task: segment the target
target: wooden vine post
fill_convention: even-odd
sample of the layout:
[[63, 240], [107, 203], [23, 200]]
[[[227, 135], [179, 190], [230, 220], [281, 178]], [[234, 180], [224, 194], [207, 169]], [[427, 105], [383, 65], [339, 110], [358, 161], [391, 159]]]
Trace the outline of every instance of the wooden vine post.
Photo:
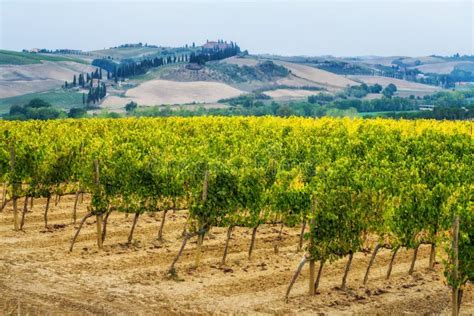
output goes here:
[[133, 223], [129, 235], [127, 243], [129, 245], [131, 245], [133, 238], [134, 231], [140, 214], [139, 212], [136, 212], [134, 216]]
[[225, 265], [227, 255], [228, 251], [228, 248], [232, 233], [233, 227], [231, 224], [229, 227], [228, 227], [226, 240], [224, 250], [223, 257], [221, 263], [221, 265]]
[[72, 219], [72, 223], [75, 224], [76, 224], [77, 218], [77, 208], [80, 192], [80, 190], [77, 190], [75, 194], [74, 207], [73, 206]]
[[314, 284], [314, 290], [316, 294], [318, 288], [319, 288], [320, 281], [325, 261], [322, 259], [321, 261], [320, 259], [320, 264], [316, 280]]
[[[198, 233], [197, 247], [196, 251], [195, 262], [195, 266], [197, 269], [198, 265], [199, 267], [202, 248], [202, 246], [204, 235], [203, 227], [199, 228], [201, 229]], [[208, 189], [208, 185], [209, 171], [206, 171], [204, 177], [203, 185], [202, 200], [203, 205], [207, 199]]]
[[103, 220], [102, 237], [102, 243], [104, 243], [106, 236], [107, 227], [108, 219], [113, 210], [113, 208], [110, 208], [106, 214]]
[[350, 251], [349, 254], [348, 260], [346, 266], [343, 278], [342, 280], [341, 289], [344, 290], [346, 289], [347, 281], [348, 274], [352, 263], [353, 257], [353, 251]]
[[434, 269], [436, 254], [436, 244], [434, 241], [431, 246], [430, 256], [429, 261], [429, 269], [433, 270]]
[[[96, 216], [97, 236], [97, 242], [99, 249], [102, 249], [103, 244], [102, 239], [102, 229], [103, 215], [101, 211], [95, 210], [96, 212]], [[94, 159], [94, 179], [97, 191], [100, 190], [100, 178], [99, 167], [99, 163], [98, 159]]]
[[251, 242], [250, 245], [248, 255], [248, 259], [251, 260], [252, 254], [254, 247], [258, 225], [256, 225], [252, 230]]
[[27, 196], [25, 196], [24, 205], [21, 219], [20, 224], [20, 230], [23, 230], [23, 228], [25, 221], [25, 216], [28, 211], [28, 201], [29, 197]]
[[419, 243], [415, 248], [414, 251], [412, 260], [411, 265], [409, 270], [409, 274], [412, 275], [414, 271], [416, 261], [418, 252], [420, 245]]
[[[18, 197], [17, 198], [18, 190], [18, 183], [17, 185], [15, 178], [12, 184], [12, 198], [13, 206], [14, 226], [14, 230], [17, 231], [19, 230], [19, 222], [17, 205], [17, 201]], [[13, 177], [15, 173], [15, 151], [13, 146], [11, 146], [10, 149], [10, 166]]]
[[299, 264], [298, 265], [297, 269], [291, 280], [286, 292], [285, 297], [285, 303], [289, 302], [288, 301], [289, 295], [292, 288], [296, 280], [300, 274], [303, 267], [307, 260], [306, 256], [304, 254]]
[[168, 211], [166, 208], [163, 212], [162, 219], [160, 226], [160, 228], [158, 234], [157, 240], [161, 241], [162, 239], [163, 241], [163, 232], [166, 216], [166, 215]]
[[369, 277], [370, 270], [375, 260], [376, 256], [378, 252], [381, 247], [381, 244], [377, 244], [376, 247], [375, 247], [370, 260], [364, 277], [363, 284], [366, 285]]
[[3, 183], [2, 198], [2, 205], [1, 203], [2, 207], [6, 202], [6, 192], [7, 186], [6, 182]]
[[306, 220], [307, 219], [303, 220], [302, 226], [300, 234], [299, 241], [297, 249], [298, 252], [302, 250], [304, 238], [304, 234], [306, 226]]
[[45, 228], [48, 228], [48, 211], [50, 206], [51, 196], [51, 195], [47, 197], [47, 198], [44, 214], [44, 218]]
[[[309, 295], [314, 296], [315, 294], [315, 261], [310, 252], [309, 266]], [[315, 219], [314, 217], [311, 219], [310, 230], [309, 251], [313, 248], [314, 244], [314, 237], [311, 229], [314, 227], [315, 223]], [[313, 197], [311, 208], [311, 214], [313, 217], [315, 214], [317, 203], [316, 201]]]
[[452, 288], [452, 316], [458, 316], [459, 312], [459, 296], [458, 273], [459, 264], [458, 257], [458, 249], [459, 227], [459, 216], [456, 216], [454, 220], [452, 231], [453, 235], [452, 246], [453, 255], [452, 262], [453, 266], [452, 277], [452, 281], [454, 284]]
[[396, 246], [392, 253], [391, 259], [389, 265], [387, 272], [386, 279], [388, 280], [390, 277], [392, 270], [393, 264], [395, 260], [396, 255], [398, 251], [400, 248], [400, 246]]

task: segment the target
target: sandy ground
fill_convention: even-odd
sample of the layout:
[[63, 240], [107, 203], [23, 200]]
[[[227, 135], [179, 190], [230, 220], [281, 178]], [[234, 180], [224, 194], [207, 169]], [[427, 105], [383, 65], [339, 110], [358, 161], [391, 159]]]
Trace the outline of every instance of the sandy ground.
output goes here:
[[140, 105], [156, 105], [169, 104], [167, 105], [198, 103], [214, 103], [221, 99], [234, 97], [243, 93], [242, 91], [223, 83], [198, 81], [194, 82], [181, 82], [165, 80], [150, 80], [134, 88], [127, 90], [124, 98], [114, 97], [109, 97], [105, 99], [102, 105], [106, 107], [123, 106], [132, 100]]
[[39, 92], [61, 87], [66, 80], [71, 82], [75, 74], [77, 77], [80, 72], [86, 73], [95, 70], [95, 67], [89, 65], [73, 62], [54, 62], [44, 61], [40, 64], [18, 65], [4, 65], [0, 66], [0, 98], [15, 96], [28, 93]]
[[305, 98], [309, 96], [314, 95], [319, 93], [319, 91], [304, 90], [294, 89], [278, 89], [274, 90], [266, 91], [263, 93], [277, 100], [285, 100], [295, 98]]
[[357, 83], [343, 76], [305, 65], [288, 62], [278, 61], [274, 61], [275, 63], [283, 66], [290, 70], [292, 74], [299, 78], [306, 80], [313, 83], [327, 87], [328, 90], [339, 89], [347, 87], [349, 85], [356, 85]]
[[[349, 314], [425, 314], [436, 313], [449, 314], [450, 289], [444, 284], [440, 263], [433, 272], [427, 269], [429, 248], [421, 248], [415, 272], [411, 277], [407, 273], [412, 252], [401, 251], [396, 260], [391, 280], [384, 280], [390, 253], [384, 249], [377, 258], [366, 287], [361, 283], [370, 256], [359, 253], [355, 255], [346, 291], [338, 290], [346, 260], [340, 260], [324, 267], [319, 293], [312, 297], [307, 295], [308, 267], [304, 268], [293, 289], [288, 304], [283, 300], [288, 283], [302, 255], [296, 251], [299, 228], [285, 228], [279, 251], [276, 255], [273, 246], [279, 227], [265, 225], [259, 229], [253, 258], [249, 262], [247, 254], [251, 230], [237, 227], [231, 240], [226, 266], [220, 266], [226, 232], [226, 228], [215, 228], [205, 240], [203, 247], [202, 266], [193, 269], [195, 241], [190, 242], [177, 266], [177, 278], [168, 278], [166, 272], [181, 243], [180, 236], [186, 216], [186, 211], [169, 212], [164, 231], [164, 242], [155, 241], [162, 214], [156, 216], [144, 215], [139, 219], [132, 245], [127, 246], [126, 242], [132, 219], [120, 213], [112, 214], [109, 220], [108, 233], [102, 252], [97, 250], [95, 239], [95, 223], [92, 218], [86, 223], [72, 253], [67, 252], [75, 227], [70, 223], [74, 197], [63, 197], [59, 206], [52, 206], [49, 217], [50, 229], [43, 229], [44, 200], [36, 201], [32, 212], [27, 214], [24, 232], [13, 232], [12, 227], [12, 212], [9, 206], [0, 216], [0, 314], [35, 315], [89, 315], [122, 314], [126, 315], [167, 314]], [[473, 285], [464, 296], [464, 313], [474, 313]], [[86, 213], [86, 203], [79, 205], [79, 215]]]
[[397, 93], [414, 94], [416, 95], [421, 94], [430, 94], [443, 90], [440, 88], [435, 86], [422, 84], [399, 79], [377, 76], [366, 76], [359, 75], [355, 76], [349, 76], [349, 77], [362, 82], [372, 85], [376, 83], [380, 84], [384, 87], [392, 83], [397, 86]]

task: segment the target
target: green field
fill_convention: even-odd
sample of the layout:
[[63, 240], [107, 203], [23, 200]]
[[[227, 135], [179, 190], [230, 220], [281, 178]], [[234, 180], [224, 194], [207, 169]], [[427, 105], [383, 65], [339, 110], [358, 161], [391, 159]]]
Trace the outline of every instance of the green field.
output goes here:
[[83, 60], [75, 58], [71, 58], [56, 56], [46, 55], [42, 54], [30, 53], [19, 52], [4, 50], [0, 50], [0, 65], [10, 64], [14, 65], [37, 64], [42, 62], [40, 61], [70, 61], [87, 64], [87, 62]]
[[58, 89], [44, 92], [27, 94], [19, 96], [12, 97], [0, 99], [0, 114], [8, 113], [9, 109], [12, 105], [23, 105], [27, 103], [32, 99], [36, 98], [40, 98], [52, 104], [55, 108], [68, 109], [75, 107], [82, 106], [82, 94], [80, 93]]

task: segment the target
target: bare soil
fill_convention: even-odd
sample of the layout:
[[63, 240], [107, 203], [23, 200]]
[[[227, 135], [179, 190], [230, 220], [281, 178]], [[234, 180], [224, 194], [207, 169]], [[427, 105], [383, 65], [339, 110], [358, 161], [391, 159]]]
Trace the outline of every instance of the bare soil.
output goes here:
[[61, 87], [66, 80], [71, 82], [74, 75], [78, 76], [79, 73], [93, 72], [96, 67], [79, 63], [62, 61], [57, 62], [44, 61], [38, 64], [18, 65], [6, 65], [0, 66], [0, 98], [11, 97], [28, 93], [39, 92]]
[[129, 102], [134, 101], [141, 105], [168, 105], [198, 103], [214, 103], [221, 99], [236, 97], [244, 92], [225, 84], [218, 82], [194, 81], [196, 82], [182, 82], [166, 80], [149, 80], [127, 91], [124, 98], [116, 97], [112, 96], [108, 97], [103, 101], [102, 105], [107, 108], [112, 107], [123, 106]]
[[295, 63], [280, 61], [274, 61], [275, 63], [283, 66], [290, 70], [292, 75], [297, 76], [295, 77], [326, 87], [329, 91], [335, 90], [339, 90], [348, 86], [352, 85], [356, 85], [357, 83], [345, 77], [346, 76], [339, 75], [323, 70], [309, 66]]
[[425, 73], [449, 74], [453, 71], [456, 66], [464, 67], [468, 67], [470, 68], [474, 67], [474, 62], [462, 61], [454, 61], [450, 62], [437, 63], [427, 64], [422, 64], [424, 65], [409, 67], [413, 69], [417, 69]]
[[[125, 244], [134, 217], [114, 212], [109, 219], [108, 232], [103, 250], [99, 251], [96, 246], [94, 218], [90, 218], [84, 227], [72, 253], [67, 251], [75, 230], [70, 220], [75, 197], [67, 196], [49, 211], [49, 229], [44, 229], [43, 218], [44, 200], [36, 200], [32, 212], [27, 213], [24, 232], [13, 231], [11, 206], [7, 207], [0, 216], [0, 315], [45, 315], [122, 314], [126, 315], [171, 314], [401, 314], [450, 314], [450, 289], [444, 284], [441, 264], [436, 264], [434, 271], [427, 270], [429, 247], [421, 247], [414, 275], [408, 275], [412, 251], [399, 251], [390, 281], [384, 279], [390, 256], [389, 251], [383, 249], [377, 257], [367, 286], [361, 285], [370, 256], [360, 253], [355, 255], [346, 290], [339, 290], [346, 259], [325, 265], [318, 294], [312, 297], [308, 296], [308, 267], [305, 266], [291, 293], [288, 304], [284, 302], [285, 291], [303, 253], [297, 251], [299, 228], [284, 228], [278, 254], [274, 250], [274, 243], [280, 227], [265, 225], [259, 228], [253, 258], [249, 262], [247, 255], [251, 230], [246, 228], [236, 228], [231, 239], [226, 266], [220, 266], [226, 234], [226, 228], [214, 228], [204, 241], [202, 263], [198, 269], [193, 267], [196, 241], [191, 241], [177, 265], [177, 276], [170, 278], [166, 272], [181, 244], [181, 234], [187, 211], [169, 212], [164, 229], [164, 242], [156, 239], [162, 214], [140, 216], [131, 246]], [[464, 295], [463, 314], [474, 314], [474, 286], [470, 285]], [[79, 216], [86, 214], [86, 203], [79, 205]]]

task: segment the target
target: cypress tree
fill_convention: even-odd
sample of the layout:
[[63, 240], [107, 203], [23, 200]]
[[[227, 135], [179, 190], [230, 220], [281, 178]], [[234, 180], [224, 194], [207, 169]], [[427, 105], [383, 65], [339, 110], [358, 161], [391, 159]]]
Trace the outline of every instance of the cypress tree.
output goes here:
[[89, 104], [92, 100], [92, 87], [90, 87], [89, 90], [87, 98], [87, 104]]
[[76, 74], [75, 76], [74, 74], [73, 79], [72, 85], [75, 87], [77, 83], [76, 80]]

